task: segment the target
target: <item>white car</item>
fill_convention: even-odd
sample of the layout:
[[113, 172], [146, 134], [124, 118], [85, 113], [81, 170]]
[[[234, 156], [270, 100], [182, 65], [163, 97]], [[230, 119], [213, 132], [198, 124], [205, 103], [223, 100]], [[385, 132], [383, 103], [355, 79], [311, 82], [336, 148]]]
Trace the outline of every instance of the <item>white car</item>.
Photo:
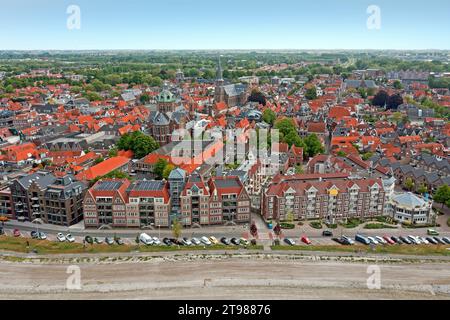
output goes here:
[[200, 240], [194, 237], [195, 238], [192, 238], [191, 242], [195, 245], [200, 245], [201, 244]]
[[57, 236], [57, 240], [61, 242], [67, 241], [66, 240], [66, 238], [62, 233], [58, 233]]
[[184, 238], [183, 237], [182, 242], [185, 246], [190, 246], [194, 244], [187, 238]]
[[387, 244], [387, 241], [381, 237], [380, 236], [376, 236], [375, 238], [378, 242], [383, 244]]
[[66, 237], [67, 241], [73, 243], [71, 242], [75, 242], [75, 238], [70, 234], [67, 234]]
[[154, 237], [152, 238], [153, 242], [153, 245], [161, 245], [161, 241], [156, 237]]
[[426, 244], [430, 244], [430, 242], [424, 237], [419, 237], [422, 243]]
[[379, 242], [373, 237], [369, 236], [367, 237], [370, 242], [375, 245], [379, 244]]
[[207, 237], [203, 236], [204, 237], [200, 237], [202, 238], [200, 239], [203, 244], [207, 245], [211, 245], [211, 242]]
[[414, 236], [410, 235], [409, 234], [407, 238], [414, 244], [420, 244], [420, 240], [419, 242], [418, 239]]

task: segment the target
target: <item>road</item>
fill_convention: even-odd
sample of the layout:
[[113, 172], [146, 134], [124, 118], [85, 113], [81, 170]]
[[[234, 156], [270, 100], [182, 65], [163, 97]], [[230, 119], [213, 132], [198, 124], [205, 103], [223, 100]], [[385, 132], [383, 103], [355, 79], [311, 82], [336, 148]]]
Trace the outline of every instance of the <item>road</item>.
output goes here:
[[178, 257], [173, 255], [166, 258], [156, 257], [138, 262], [114, 262], [78, 263], [81, 277], [81, 289], [66, 289], [68, 264], [47, 262], [37, 263], [19, 263], [0, 260], [0, 299], [200, 299], [394, 299], [450, 299], [450, 270], [448, 262], [434, 263], [378, 263], [380, 279], [380, 289], [368, 289], [367, 280], [373, 274], [367, 270], [370, 264], [356, 261], [350, 262], [336, 261], [310, 261], [301, 258], [291, 259], [289, 255], [282, 256], [246, 257], [205, 257], [201, 255]]

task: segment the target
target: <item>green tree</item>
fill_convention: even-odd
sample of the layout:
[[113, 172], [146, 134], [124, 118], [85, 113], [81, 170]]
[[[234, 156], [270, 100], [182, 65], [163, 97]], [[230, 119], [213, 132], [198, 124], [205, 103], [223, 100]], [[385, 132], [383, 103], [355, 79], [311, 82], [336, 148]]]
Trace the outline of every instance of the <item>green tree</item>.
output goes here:
[[157, 177], [158, 179], [162, 179], [163, 178], [164, 170], [168, 164], [168, 162], [166, 159], [160, 158], [156, 163], [154, 167], [153, 172]]
[[396, 80], [393, 84], [394, 88], [397, 89], [403, 89], [403, 87], [400, 81], [398, 80]]
[[283, 142], [287, 143], [289, 146], [290, 147], [293, 145], [297, 146], [295, 147], [300, 147], [305, 148], [306, 146], [305, 142], [300, 138], [299, 134], [295, 131], [291, 131], [283, 138]]
[[5, 92], [8, 93], [13, 93], [14, 91], [14, 87], [11, 85], [7, 85], [5, 88]]
[[104, 161], [104, 159], [101, 155], [99, 158], [95, 159], [94, 163], [97, 164], [98, 164]]
[[343, 151], [341, 150], [337, 152], [337, 156], [342, 157], [346, 157], [347, 154]]
[[142, 94], [139, 99], [141, 100], [139, 101], [143, 104], [147, 104], [150, 100], [150, 98], [148, 94]]
[[450, 186], [446, 185], [441, 185], [437, 190], [434, 195], [434, 199], [437, 203], [441, 203], [444, 207], [444, 204], [448, 206], [448, 203], [450, 199]]
[[118, 150], [132, 150], [134, 154], [134, 157], [139, 159], [144, 157], [155, 150], [159, 148], [159, 144], [150, 136], [148, 136], [139, 131], [134, 132], [125, 134], [121, 137], [117, 143]]
[[403, 114], [400, 112], [394, 112], [391, 117], [392, 120], [398, 125], [403, 119]]
[[418, 193], [423, 194], [427, 193], [428, 189], [426, 185], [422, 184], [418, 187], [417, 191]]
[[412, 178], [407, 178], [405, 181], [404, 185], [407, 190], [412, 191], [414, 188], [415, 184]]
[[305, 92], [305, 97], [309, 100], [313, 100], [317, 98], [317, 94], [316, 87], [314, 86], [312, 87], [307, 89], [306, 94]]
[[272, 110], [268, 108], [264, 110], [263, 115], [263, 121], [271, 125], [273, 125], [273, 124], [276, 119], [276, 113]]
[[108, 155], [111, 159], [111, 157], [116, 157], [118, 154], [118, 149], [117, 147], [113, 147], [115, 148], [110, 149], [108, 153]]
[[309, 134], [304, 140], [304, 141], [306, 145], [306, 153], [308, 157], [313, 157], [318, 154], [321, 154], [325, 152], [325, 150], [320, 140], [317, 136], [316, 134]]
[[294, 215], [292, 211], [289, 211], [286, 215], [286, 221], [290, 223], [293, 223], [294, 221]]
[[163, 178], [167, 180], [171, 172], [171, 171], [175, 169], [175, 166], [171, 164], [167, 164], [164, 169], [162, 174]]
[[175, 218], [172, 222], [172, 232], [175, 239], [179, 239], [181, 237], [182, 233], [182, 225], [179, 220]]
[[275, 129], [278, 129], [283, 136], [285, 136], [289, 134], [289, 133], [293, 131], [295, 132], [296, 130], [296, 128], [294, 123], [292, 119], [288, 118], [284, 118], [275, 122]]
[[298, 174], [302, 174], [304, 173], [304, 169], [303, 169], [302, 165], [298, 165], [296, 166], [295, 167], [295, 173]]

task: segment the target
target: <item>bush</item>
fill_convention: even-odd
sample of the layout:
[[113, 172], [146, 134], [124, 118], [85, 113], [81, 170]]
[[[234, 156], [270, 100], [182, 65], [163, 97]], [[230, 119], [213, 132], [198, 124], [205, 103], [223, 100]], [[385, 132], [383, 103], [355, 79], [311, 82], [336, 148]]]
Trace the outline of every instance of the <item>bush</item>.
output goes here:
[[396, 229], [396, 227], [391, 226], [381, 223], [369, 223], [364, 226], [364, 229]]
[[310, 226], [316, 229], [321, 229], [322, 227], [322, 223], [317, 221], [312, 221], [314, 222], [310, 222]]
[[337, 228], [337, 224], [326, 224], [326, 226], [330, 229], [336, 229]]
[[406, 224], [402, 224], [402, 227], [405, 228], [412, 229], [425, 228], [429, 228], [440, 227], [440, 224], [435, 224], [417, 225]]
[[361, 224], [363, 222], [360, 219], [356, 218], [351, 218], [346, 221], [348, 222], [344, 224], [343, 222], [342, 226], [344, 226], [346, 228], [354, 228]]
[[295, 224], [285, 222], [281, 222], [280, 225], [282, 229], [293, 229], [295, 228]]
[[257, 242], [256, 239], [252, 239], [251, 241], [251, 245], [254, 246], [256, 246]]

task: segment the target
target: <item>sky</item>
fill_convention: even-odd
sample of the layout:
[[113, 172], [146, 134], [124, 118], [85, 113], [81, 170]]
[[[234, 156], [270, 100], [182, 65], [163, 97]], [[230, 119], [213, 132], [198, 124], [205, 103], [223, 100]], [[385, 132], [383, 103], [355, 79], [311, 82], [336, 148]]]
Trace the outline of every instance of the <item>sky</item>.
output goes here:
[[[0, 0], [0, 50], [63, 50], [162, 49], [373, 49], [450, 49], [450, 1], [444, 0], [261, 0], [114, 0]], [[80, 10], [80, 29], [68, 29], [67, 20], [74, 26], [73, 11], [68, 14], [67, 10], [70, 5], [77, 5]], [[379, 20], [374, 11], [366, 12], [372, 4], [380, 9]], [[372, 28], [379, 21], [379, 28], [371, 29], [366, 25], [369, 18]]]

